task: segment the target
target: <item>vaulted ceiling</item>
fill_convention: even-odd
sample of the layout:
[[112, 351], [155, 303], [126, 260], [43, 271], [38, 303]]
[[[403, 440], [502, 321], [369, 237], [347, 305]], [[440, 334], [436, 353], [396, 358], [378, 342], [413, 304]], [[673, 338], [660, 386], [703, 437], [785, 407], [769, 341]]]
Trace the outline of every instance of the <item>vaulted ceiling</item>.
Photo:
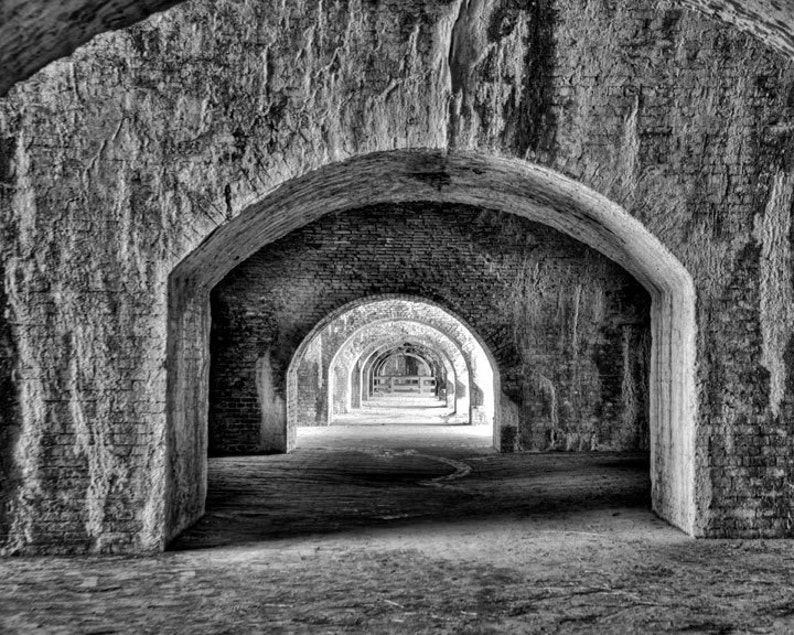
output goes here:
[[[51, 61], [70, 54], [73, 50], [99, 33], [128, 26], [152, 14], [178, 4], [180, 0], [63, 0], [56, 2], [49, 0], [0, 0], [0, 96], [4, 95], [14, 83], [26, 78]], [[668, 0], [674, 4], [697, 9], [752, 33], [773, 47], [794, 58], [794, 3], [787, 0]]]

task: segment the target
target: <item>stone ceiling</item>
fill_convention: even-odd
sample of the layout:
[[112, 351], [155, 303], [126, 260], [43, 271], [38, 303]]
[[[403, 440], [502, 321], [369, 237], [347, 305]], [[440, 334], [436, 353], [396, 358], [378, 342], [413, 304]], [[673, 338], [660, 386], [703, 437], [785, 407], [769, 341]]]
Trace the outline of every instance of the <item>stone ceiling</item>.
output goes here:
[[[0, 0], [0, 96], [4, 95], [14, 83], [28, 77], [51, 61], [70, 54], [73, 50], [99, 33], [128, 26], [152, 14], [178, 4], [180, 0], [62, 0], [56, 3], [49, 0]], [[794, 58], [794, 2], [779, 0], [658, 0], [665, 5], [678, 4], [695, 8], [753, 33], [771, 46]]]

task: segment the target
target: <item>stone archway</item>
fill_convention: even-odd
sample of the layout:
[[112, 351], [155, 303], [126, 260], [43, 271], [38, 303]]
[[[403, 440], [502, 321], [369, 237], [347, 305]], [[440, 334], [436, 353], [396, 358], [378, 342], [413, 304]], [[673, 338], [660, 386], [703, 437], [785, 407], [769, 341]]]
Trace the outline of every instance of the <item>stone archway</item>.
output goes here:
[[[447, 404], [452, 410], [452, 414], [468, 413], [468, 404], [459, 402], [467, 397], [467, 393], [463, 394], [456, 387], [456, 382], [468, 386], [468, 371], [462, 355], [454, 360], [434, 342], [414, 337], [413, 341], [428, 348], [438, 348], [436, 364], [442, 367], [439, 373], [442, 383], [436, 386], [444, 390]], [[361, 379], [359, 383], [362, 387], [360, 402], [369, 399], [367, 392], [367, 381], [374, 372], [375, 365], [385, 349], [391, 346], [392, 342], [383, 343], [379, 342], [369, 350], [365, 350], [360, 357], [360, 367]]]
[[[329, 414], [326, 410], [309, 416], [299, 402], [299, 394], [311, 392], [301, 371], [310, 351], [319, 349], [318, 342], [324, 339], [332, 352], [321, 373], [321, 383], [326, 386], [330, 383], [329, 370], [346, 345], [370, 339], [373, 330], [388, 322], [398, 323], [413, 336], [426, 329], [421, 337], [431, 337], [450, 359], [457, 375], [464, 379], [464, 384], [456, 387], [457, 409], [462, 409], [469, 420], [474, 416], [471, 392], [474, 387], [486, 397], [488, 402], [476, 406], [481, 408], [484, 422], [494, 427], [494, 445], [498, 448], [501, 444], [501, 413], [496, 400], [501, 393], [497, 364], [493, 354], [477, 332], [458, 315], [432, 301], [412, 296], [384, 294], [365, 298], [346, 304], [319, 321], [295, 350], [287, 374], [286, 443], [284, 450], [289, 451], [295, 447], [298, 419], [302, 417], [327, 423]], [[331, 403], [331, 391], [327, 389], [326, 407]]]
[[171, 538], [202, 514], [206, 489], [206, 425], [208, 374], [209, 292], [230, 269], [265, 245], [326, 214], [376, 202], [432, 201], [471, 204], [521, 216], [549, 226], [596, 249], [626, 269], [645, 287], [652, 299], [652, 360], [650, 374], [651, 475], [653, 508], [659, 515], [690, 534], [699, 534], [695, 466], [696, 395], [695, 390], [695, 293], [691, 277], [680, 262], [655, 237], [622, 208], [588, 188], [553, 171], [513, 159], [439, 151], [417, 150], [375, 153], [328, 166], [287, 183], [219, 229], [175, 268], [170, 278], [168, 368], [168, 459], [170, 466], [166, 497], [166, 538]]
[[[370, 325], [363, 326], [348, 338], [335, 354], [329, 364], [330, 370], [340, 363], [344, 368], [357, 356], [368, 358], [368, 362], [364, 367], [367, 372], [371, 371], [370, 360], [374, 363], [376, 355], [381, 354], [409, 339], [433, 348], [447, 360], [454, 377], [454, 410], [460, 415], [457, 419], [470, 423], [472, 419], [472, 408], [471, 395], [475, 385], [479, 385], [481, 390], [488, 391], [492, 407], [498, 388], [498, 373], [494, 365], [493, 356], [486, 353], [484, 348], [479, 351], [470, 351], [471, 345], [478, 341], [472, 336], [468, 347], [463, 344], [452, 334], [441, 331], [439, 327], [405, 320], [395, 321], [384, 320]], [[392, 334], [379, 340], [373, 338], [372, 328], [384, 323], [394, 330]], [[488, 417], [488, 424], [494, 424], [498, 418], [491, 407]], [[335, 390], [333, 374], [329, 372], [329, 394]], [[499, 435], [494, 427], [494, 441], [498, 442]], [[473, 359], [476, 352], [481, 362]]]

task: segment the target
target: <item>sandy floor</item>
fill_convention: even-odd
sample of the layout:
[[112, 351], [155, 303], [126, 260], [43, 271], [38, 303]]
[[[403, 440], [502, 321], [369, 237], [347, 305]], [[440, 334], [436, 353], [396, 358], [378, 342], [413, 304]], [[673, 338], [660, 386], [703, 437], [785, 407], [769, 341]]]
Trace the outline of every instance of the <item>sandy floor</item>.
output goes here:
[[334, 425], [374, 425], [397, 424], [446, 424], [453, 415], [453, 410], [440, 400], [434, 397], [392, 394], [372, 398], [363, 404], [362, 408], [353, 410], [346, 414], [336, 414], [333, 421]]
[[173, 545], [174, 551], [147, 558], [6, 559], [0, 563], [0, 632], [23, 633], [550, 633], [785, 633], [794, 632], [794, 545], [785, 541], [694, 541], [669, 526], [648, 510], [647, 457], [634, 455], [499, 455], [488, 448], [489, 434], [469, 426], [413, 425], [393, 426], [349, 426], [301, 431], [299, 451], [287, 456], [212, 459], [207, 515]]

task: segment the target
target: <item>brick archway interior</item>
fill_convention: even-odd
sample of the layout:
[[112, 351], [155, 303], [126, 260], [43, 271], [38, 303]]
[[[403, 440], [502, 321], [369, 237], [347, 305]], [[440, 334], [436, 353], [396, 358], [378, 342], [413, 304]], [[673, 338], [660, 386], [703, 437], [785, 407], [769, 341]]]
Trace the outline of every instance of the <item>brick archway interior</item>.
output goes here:
[[[406, 329], [406, 334], [414, 344], [425, 347], [429, 351], [433, 351], [439, 365], [443, 367], [442, 383], [438, 386], [444, 390], [447, 404], [451, 409], [456, 422], [470, 422], [470, 380], [469, 367], [463, 353], [455, 347], [453, 342], [439, 333], [434, 337], [428, 337], [427, 332], [431, 327], [414, 323], [417, 327], [410, 332]], [[378, 359], [400, 345], [407, 337], [399, 337], [404, 331], [395, 323], [395, 329], [400, 334], [389, 338], [373, 340], [369, 347], [360, 352], [360, 370], [362, 378], [361, 383], [374, 372]]]
[[[580, 184], [551, 171], [517, 160], [463, 153], [419, 150], [375, 153], [328, 166], [287, 183], [219, 229], [173, 271], [170, 278], [168, 370], [168, 481], [166, 485], [166, 540], [202, 515], [206, 489], [207, 406], [209, 377], [210, 291], [237, 265], [268, 244], [328, 214], [371, 204], [422, 201], [479, 206], [538, 222], [587, 245], [624, 268], [646, 289], [651, 299], [650, 440], [653, 507], [659, 515], [690, 534], [699, 533], [694, 450], [696, 412], [694, 287], [688, 272], [662, 244], [622, 208]], [[502, 407], [503, 426], [512, 423]]]
[[[452, 386], [456, 416], [454, 421], [476, 422], [494, 427], [494, 445], [499, 446], [500, 438], [498, 423], [500, 419], [496, 407], [496, 395], [500, 394], [499, 379], [494, 358], [482, 341], [461, 319], [433, 303], [417, 298], [383, 296], [364, 299], [341, 308], [316, 326], [297, 350], [290, 365], [287, 382], [288, 405], [287, 426], [310, 425], [313, 419], [322, 423], [331, 422], [331, 403], [348, 398], [339, 396], [333, 369], [340, 368], [339, 377], [348, 377], [356, 360], [370, 360], [379, 352], [392, 348], [409, 339], [429, 347], [446, 359], [454, 378]], [[315, 414], [300, 405], [301, 396], [309, 395], [308, 403], [315, 403], [310, 385], [305, 380], [309, 364], [317, 357], [323, 341], [332, 343], [321, 372], [321, 386], [326, 386], [328, 410]], [[294, 442], [294, 433], [288, 433], [288, 438]], [[395, 316], [413, 316], [408, 319]]]

